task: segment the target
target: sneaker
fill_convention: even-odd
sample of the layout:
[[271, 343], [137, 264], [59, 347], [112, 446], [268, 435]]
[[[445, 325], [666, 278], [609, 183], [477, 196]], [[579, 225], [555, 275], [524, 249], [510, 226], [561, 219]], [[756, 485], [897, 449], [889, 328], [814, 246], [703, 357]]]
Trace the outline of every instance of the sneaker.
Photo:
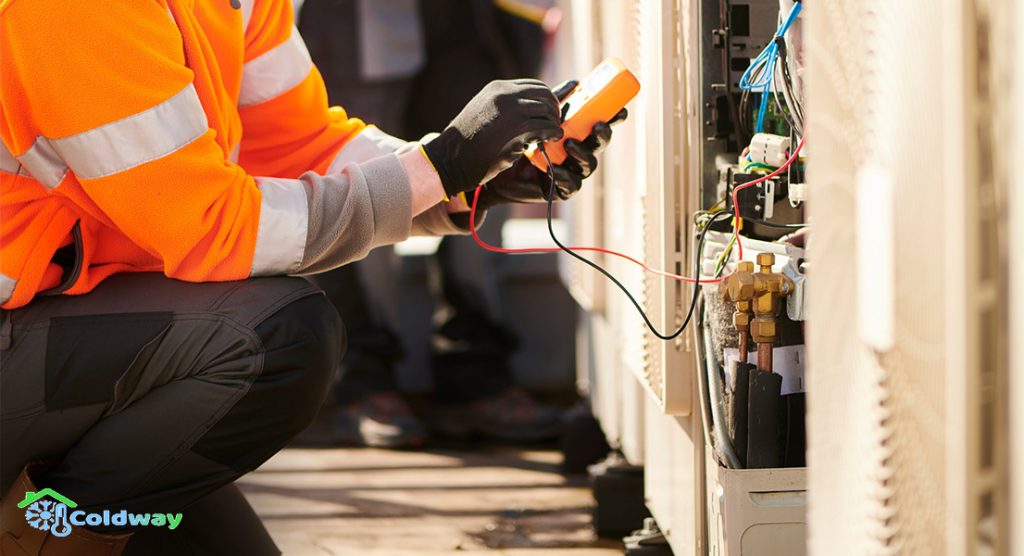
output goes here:
[[363, 399], [336, 408], [332, 421], [335, 444], [393, 449], [421, 448], [427, 439], [427, 430], [397, 391], [384, 391], [371, 394]]
[[462, 405], [436, 408], [431, 423], [431, 428], [440, 435], [459, 438], [477, 435], [490, 439], [511, 442], [535, 442], [556, 439], [562, 431], [564, 413], [562, 409], [539, 402], [519, 387], [510, 387], [493, 396]]

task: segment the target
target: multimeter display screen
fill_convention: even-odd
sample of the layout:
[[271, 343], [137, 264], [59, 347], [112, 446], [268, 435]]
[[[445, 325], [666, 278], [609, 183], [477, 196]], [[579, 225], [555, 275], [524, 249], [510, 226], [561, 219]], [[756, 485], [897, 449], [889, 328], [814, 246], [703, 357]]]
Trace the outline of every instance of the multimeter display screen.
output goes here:
[[570, 119], [592, 98], [612, 81], [618, 72], [617, 67], [613, 64], [609, 62], [604, 62], [597, 67], [581, 84], [578, 90], [569, 97], [566, 102], [570, 105], [565, 117], [566, 120]]
[[591, 96], [595, 94], [608, 85], [617, 74], [618, 71], [615, 65], [609, 62], [604, 62], [597, 67], [585, 80], [581, 87]]

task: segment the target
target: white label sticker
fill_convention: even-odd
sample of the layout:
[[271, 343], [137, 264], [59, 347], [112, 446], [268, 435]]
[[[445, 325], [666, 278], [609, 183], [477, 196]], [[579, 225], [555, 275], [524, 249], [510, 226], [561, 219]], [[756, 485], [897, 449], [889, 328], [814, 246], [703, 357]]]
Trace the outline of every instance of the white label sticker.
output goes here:
[[[773, 372], [780, 374], [783, 378], [781, 389], [782, 395], [805, 392], [805, 345], [800, 345], [773, 348]], [[726, 348], [724, 352], [725, 356], [725, 368], [727, 383], [731, 384], [735, 371], [735, 367], [740, 355], [737, 348]], [[748, 353], [748, 363], [757, 365], [757, 350]]]

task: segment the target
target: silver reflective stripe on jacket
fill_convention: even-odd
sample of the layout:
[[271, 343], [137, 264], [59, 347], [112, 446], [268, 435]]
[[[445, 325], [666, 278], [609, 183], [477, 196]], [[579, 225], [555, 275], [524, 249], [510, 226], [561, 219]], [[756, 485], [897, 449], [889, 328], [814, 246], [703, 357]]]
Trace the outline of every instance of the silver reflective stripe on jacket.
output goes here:
[[21, 163], [38, 182], [48, 189], [56, 188], [67, 174], [68, 167], [45, 137], [37, 137], [32, 146], [18, 158]]
[[79, 178], [95, 179], [121, 172], [172, 153], [189, 144], [206, 132], [208, 128], [206, 116], [193, 84], [189, 84], [170, 99], [139, 113], [70, 137], [49, 140], [51, 144]]
[[27, 170], [21, 162], [17, 160], [4, 144], [0, 141], [0, 172], [28, 177], [32, 177], [31, 173]]
[[278, 178], [267, 178], [261, 177], [255, 180], [262, 194], [261, 207], [254, 255], [250, 275], [254, 276], [288, 274], [298, 270], [303, 260], [308, 230], [309, 208], [305, 187], [299, 180]]
[[372, 125], [365, 128], [357, 135], [346, 143], [335, 156], [328, 168], [327, 174], [337, 173], [348, 164], [365, 162], [384, 155], [393, 153], [411, 144], [391, 136]]
[[297, 30], [293, 28], [289, 37], [284, 42], [252, 60], [244, 64], [238, 107], [255, 105], [275, 98], [301, 84], [309, 74], [313, 67], [310, 56]]
[[70, 168], [81, 179], [95, 179], [111, 175], [166, 156], [189, 144], [208, 130], [206, 116], [193, 85], [189, 84], [170, 99], [143, 111], [93, 129], [67, 137], [56, 139], [39, 136], [27, 151], [17, 158], [34, 178], [47, 188], [52, 189], [58, 186]]
[[0, 304], [3, 304], [10, 300], [17, 284], [16, 280], [0, 273]]

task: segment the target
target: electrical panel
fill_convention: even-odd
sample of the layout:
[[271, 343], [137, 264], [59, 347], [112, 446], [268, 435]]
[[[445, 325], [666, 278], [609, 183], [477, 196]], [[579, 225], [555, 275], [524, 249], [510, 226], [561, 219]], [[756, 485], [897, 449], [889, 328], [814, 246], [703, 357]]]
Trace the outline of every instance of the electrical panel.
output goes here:
[[[746, 69], [774, 39], [782, 18], [794, 9], [794, 4], [772, 0], [686, 2], [681, 0], [574, 2], [565, 4], [573, 31], [571, 59], [562, 61], [582, 75], [603, 56], [618, 55], [637, 75], [643, 86], [626, 124], [616, 129], [616, 140], [588, 187], [593, 199], [570, 209], [575, 244], [603, 244], [637, 256], [650, 266], [678, 276], [727, 277], [765, 253], [775, 258], [749, 275], [759, 283], [783, 284], [787, 299], [774, 298], [778, 315], [750, 315], [759, 332], [778, 329], [765, 340], [778, 345], [769, 354], [785, 377], [774, 401], [769, 399], [772, 433], [756, 427], [753, 454], [766, 454], [767, 460], [751, 462], [762, 468], [788, 468], [785, 483], [761, 498], [786, 499], [785, 522], [804, 522], [803, 296], [806, 259], [798, 232], [805, 228], [803, 159], [789, 160], [801, 142], [801, 130], [784, 97], [798, 94], [801, 66], [783, 54], [779, 90], [742, 91]], [[734, 301], [723, 299], [716, 284], [705, 284], [695, 292], [691, 284], [650, 273], [613, 257], [598, 256], [593, 259], [617, 276], [635, 295], [654, 327], [666, 334], [687, 323], [684, 332], [665, 342], [652, 333], [620, 292], [590, 270], [569, 263], [565, 275], [583, 309], [584, 343], [579, 349], [583, 380], [613, 445], [621, 448], [631, 462], [647, 464], [648, 504], [662, 528], [681, 532], [668, 538], [677, 552], [739, 554], [743, 532], [773, 520], [771, 507], [760, 511], [737, 511], [750, 488], [771, 489], [771, 472], [750, 483], [746, 455], [722, 447], [733, 442], [735, 378], [729, 379], [738, 354], [735, 331], [730, 334]], [[731, 235], [734, 213], [742, 219], [742, 248]], [[637, 400], [624, 385], [633, 380], [647, 393]], [[780, 50], [795, 53], [801, 43], [789, 36]], [[720, 213], [717, 222], [700, 233], [712, 211]], [[707, 495], [718, 490], [731, 493], [725, 498]], [[758, 179], [784, 167], [767, 181]]]
[[803, 3], [784, 0], [722, 0], [701, 3], [701, 95], [702, 119], [700, 209], [686, 234], [697, 246], [701, 276], [710, 282], [702, 286], [694, 337], [701, 349], [697, 372], [703, 407], [707, 460], [704, 466], [707, 554], [806, 554], [806, 380], [805, 313], [806, 271], [813, 262], [804, 247], [814, 232], [807, 221], [803, 110]]

